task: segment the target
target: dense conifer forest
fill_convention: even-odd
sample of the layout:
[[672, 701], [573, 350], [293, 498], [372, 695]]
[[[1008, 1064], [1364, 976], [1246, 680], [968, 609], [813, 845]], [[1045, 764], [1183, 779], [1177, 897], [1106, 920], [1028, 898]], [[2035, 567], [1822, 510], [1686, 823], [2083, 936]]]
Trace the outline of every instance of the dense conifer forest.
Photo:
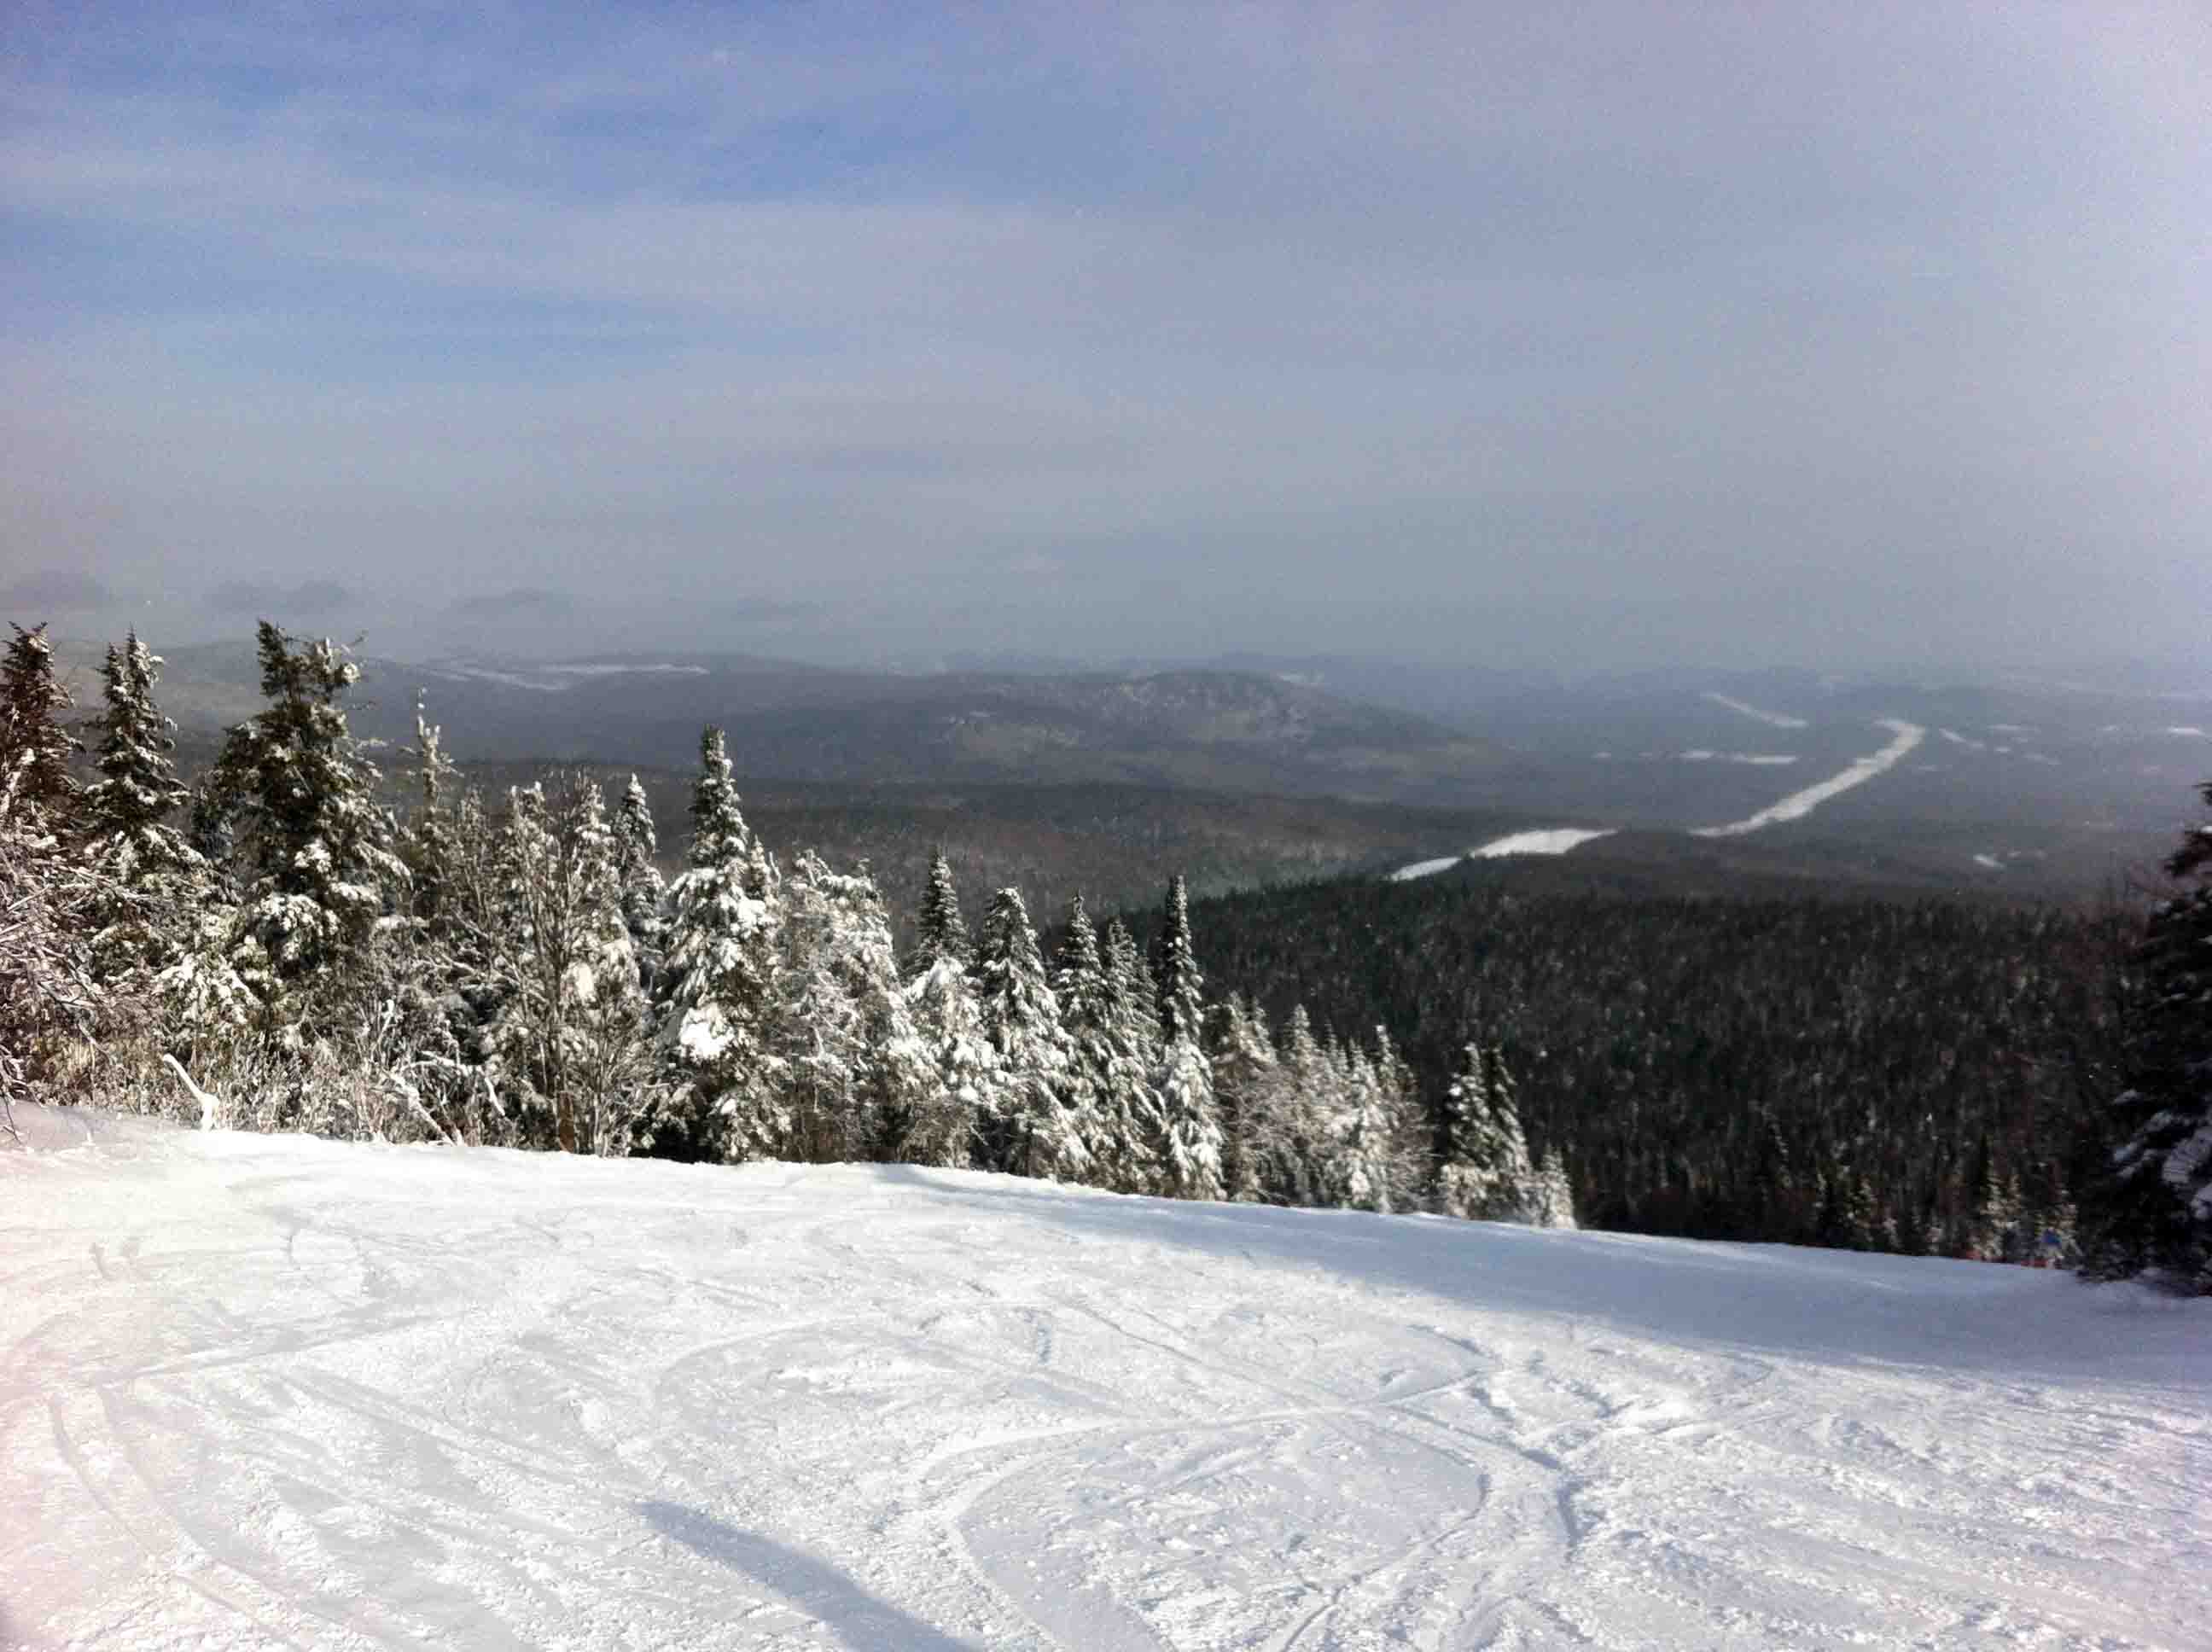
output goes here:
[[355, 671], [342, 648], [259, 628], [264, 709], [232, 728], [204, 774], [187, 787], [155, 696], [161, 662], [134, 635], [108, 651], [100, 712], [75, 718], [42, 630], [17, 628], [0, 669], [0, 1093], [141, 1108], [247, 1127], [716, 1161], [882, 1159], [1079, 1181], [1121, 1192], [1392, 1211], [2071, 1265], [2111, 1278], [2152, 1269], [2191, 1289], [2212, 1283], [2212, 839], [2197, 829], [2167, 867], [2177, 884], [2148, 914], [1919, 901], [1662, 899], [1509, 892], [1476, 879], [1312, 884], [1195, 902], [1167, 867], [1163, 905], [1095, 926], [1079, 895], [1041, 932], [1017, 888], [969, 906], [954, 865], [933, 856], [906, 947], [866, 864], [836, 869], [806, 846], [769, 847], [745, 818], [720, 731], [703, 732], [680, 864], [663, 856], [651, 805], [634, 777], [612, 805], [596, 773], [558, 770], [489, 796], [457, 769], [426, 713], [387, 780], [346, 720]]

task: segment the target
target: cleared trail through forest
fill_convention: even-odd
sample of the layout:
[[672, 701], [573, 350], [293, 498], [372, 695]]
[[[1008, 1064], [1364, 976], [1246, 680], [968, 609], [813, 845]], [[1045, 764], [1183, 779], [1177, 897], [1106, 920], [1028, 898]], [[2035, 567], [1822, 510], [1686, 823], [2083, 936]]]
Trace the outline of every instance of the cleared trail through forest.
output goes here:
[[2212, 1307], [1978, 1265], [1115, 1198], [998, 1177], [889, 1168], [698, 1168], [176, 1132], [138, 1121], [69, 1122], [31, 1108], [33, 1150], [0, 1151], [0, 1647], [1145, 1649], [1557, 1646], [2191, 1646], [2212, 1613]]

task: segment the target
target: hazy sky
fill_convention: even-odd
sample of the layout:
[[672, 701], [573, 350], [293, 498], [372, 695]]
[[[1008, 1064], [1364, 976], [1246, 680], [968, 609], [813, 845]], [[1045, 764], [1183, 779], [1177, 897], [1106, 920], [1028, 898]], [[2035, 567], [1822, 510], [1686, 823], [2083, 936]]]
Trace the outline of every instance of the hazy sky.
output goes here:
[[13, 0], [0, 24], [0, 610], [88, 633], [134, 603], [163, 636], [240, 633], [254, 612], [368, 632], [377, 650], [669, 642], [845, 659], [993, 647], [1086, 655], [1326, 649], [1569, 666], [1684, 660], [1850, 664], [2129, 654], [2203, 659], [2212, 594], [2212, 8], [2117, 3], [1451, 5], [374, 6]]

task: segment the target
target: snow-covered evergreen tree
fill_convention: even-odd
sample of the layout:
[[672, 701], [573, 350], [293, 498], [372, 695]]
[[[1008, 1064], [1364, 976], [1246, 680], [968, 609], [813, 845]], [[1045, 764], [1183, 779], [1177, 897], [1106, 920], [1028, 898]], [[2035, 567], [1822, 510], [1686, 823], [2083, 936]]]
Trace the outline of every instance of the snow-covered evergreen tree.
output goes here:
[[974, 981], [964, 965], [948, 956], [939, 957], [904, 989], [908, 1016], [927, 1060], [927, 1080], [921, 1093], [902, 1108], [887, 1110], [882, 1118], [879, 1154], [890, 1161], [959, 1168], [975, 1162], [979, 1153], [978, 1120], [1000, 1113], [998, 1085], [999, 1058], [988, 1033]]
[[1073, 896], [1050, 977], [1071, 1058], [1062, 1099], [1085, 1146], [1089, 1179], [1097, 1185], [1113, 1186], [1127, 1168], [1115, 1162], [1123, 1147], [1108, 1122], [1108, 1107], [1120, 1078], [1112, 1002], [1097, 936], [1081, 895]]
[[0, 782], [12, 776], [18, 819], [61, 830], [68, 827], [79, 791], [70, 772], [70, 758], [82, 748], [61, 718], [74, 701], [55, 674], [53, 655], [44, 623], [30, 629], [13, 624], [14, 637], [0, 660]]
[[1170, 880], [1154, 972], [1161, 1025], [1162, 1049], [1153, 1083], [1159, 1127], [1153, 1145], [1157, 1190], [1167, 1196], [1210, 1200], [1222, 1197], [1221, 1134], [1213, 1097], [1212, 1066], [1203, 1047], [1205, 1013], [1202, 980], [1193, 946], [1186, 881], [1179, 873]]
[[1394, 1108], [1372, 1061], [1354, 1045], [1338, 1052], [1334, 1086], [1339, 1100], [1329, 1133], [1322, 1181], [1325, 1201], [1336, 1206], [1380, 1212], [1392, 1210], [1391, 1174], [1395, 1155], [1396, 1120]]
[[1261, 1196], [1272, 1203], [1306, 1207], [1322, 1202], [1322, 1167], [1327, 1145], [1326, 1121], [1334, 1115], [1335, 1101], [1334, 1066], [1313, 1029], [1309, 1012], [1302, 1003], [1295, 1005], [1285, 1024], [1272, 1083], [1247, 1116], [1246, 1137]]
[[394, 824], [374, 797], [379, 774], [349, 731], [341, 697], [358, 679], [358, 669], [327, 639], [302, 646], [265, 620], [257, 631], [262, 691], [270, 702], [265, 710], [230, 730], [203, 793], [200, 823], [228, 836], [243, 897], [233, 960], [274, 1024], [294, 1034], [313, 999], [343, 991], [342, 976], [368, 960], [369, 938], [391, 892], [405, 885], [408, 870], [393, 848]]
[[1268, 1134], [1269, 1114], [1280, 1088], [1279, 1064], [1263, 1010], [1236, 993], [1221, 1007], [1212, 1057], [1215, 1097], [1223, 1137], [1222, 1172], [1224, 1199], [1249, 1203], [1261, 1199], [1259, 1143]]
[[[106, 894], [82, 859], [68, 853], [44, 811], [33, 811], [21, 793], [28, 763], [0, 772], [0, 1108], [27, 1096], [61, 1045], [89, 1031], [99, 1000], [86, 946], [92, 929], [91, 913]], [[13, 1112], [0, 1112], [13, 1131]]]
[[100, 779], [84, 789], [79, 818], [83, 853], [110, 893], [94, 916], [95, 967], [113, 988], [138, 984], [179, 960], [198, 924], [209, 890], [206, 865], [170, 818], [189, 794], [174, 773], [173, 725], [158, 711], [152, 692], [161, 663], [132, 631], [123, 645], [107, 648], [103, 673], [105, 699], [97, 762]]
[[[2129, 1018], [2125, 1090], [2112, 1103], [2110, 1123], [2118, 1143], [2106, 1175], [2083, 1193], [2081, 1217], [2087, 1236], [2082, 1270], [2085, 1277], [2105, 1280], [2148, 1274], [2169, 1289], [2198, 1294], [2212, 1293], [2212, 821], [2191, 826], [2166, 868], [2185, 887], [2153, 909], [2136, 958], [2142, 981]], [[2212, 781], [2199, 787], [2204, 804], [2212, 807]]]
[[1088, 1151], [1078, 1119], [1068, 1105], [1067, 1089], [1073, 1060], [1055, 999], [1019, 890], [1007, 887], [994, 896], [978, 941], [975, 969], [982, 1024], [998, 1060], [994, 1111], [979, 1120], [987, 1167], [1027, 1175], [1079, 1179], [1087, 1168]]
[[1157, 1184], [1156, 1145], [1159, 1133], [1158, 1099], [1152, 1083], [1159, 1059], [1158, 1017], [1148, 969], [1125, 923], [1117, 916], [1109, 919], [1098, 948], [1097, 1031], [1103, 1040], [1093, 1075], [1090, 1135], [1096, 1157], [1090, 1176], [1097, 1185], [1123, 1193], [1152, 1192]]
[[1542, 1213], [1543, 1196], [1526, 1144], [1510, 1077], [1500, 1051], [1472, 1040], [1464, 1047], [1457, 1070], [1445, 1096], [1437, 1200], [1442, 1213], [1468, 1218], [1528, 1223]]
[[613, 820], [617, 867], [623, 912], [642, 982], [649, 987], [658, 977], [662, 966], [666, 884], [657, 865], [658, 841], [649, 799], [636, 774], [631, 774]]
[[948, 961], [963, 971], [971, 963], [971, 948], [951, 868], [942, 850], [933, 852], [916, 926], [916, 943], [905, 968], [908, 980], [918, 980], [941, 961]]
[[1545, 1152], [1537, 1175], [1538, 1197], [1532, 1218], [1534, 1225], [1572, 1230], [1578, 1227], [1571, 1178], [1559, 1150], [1555, 1146]]
[[721, 729], [711, 726], [702, 735], [701, 773], [695, 785], [687, 869], [671, 884], [660, 993], [660, 1042], [676, 1090], [672, 1130], [682, 1151], [693, 1157], [735, 1158], [770, 1155], [775, 1150], [775, 1075], [769, 1070], [766, 1024], [775, 989], [779, 925], [775, 867], [743, 817]]
[[892, 937], [878, 893], [866, 872], [837, 874], [811, 852], [801, 852], [782, 884], [781, 956], [768, 1041], [778, 1096], [779, 1157], [807, 1162], [836, 1162], [863, 1158], [928, 1096], [934, 1074], [914, 1028], [900, 981]]
[[599, 787], [586, 776], [566, 776], [550, 799], [543, 784], [514, 791], [505, 826], [506, 926], [500, 971], [506, 989], [489, 1040], [514, 1105], [538, 1123], [542, 1141], [571, 1152], [625, 1152], [642, 1123], [649, 1102], [645, 1005], [622, 913], [613, 837]]

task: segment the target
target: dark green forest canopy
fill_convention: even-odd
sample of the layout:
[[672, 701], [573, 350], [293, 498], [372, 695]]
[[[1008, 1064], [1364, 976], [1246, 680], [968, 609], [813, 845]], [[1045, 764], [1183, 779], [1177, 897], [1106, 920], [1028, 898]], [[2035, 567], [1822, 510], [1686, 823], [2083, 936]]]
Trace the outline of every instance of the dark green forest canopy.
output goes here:
[[1475, 1032], [1499, 1042], [1521, 1083], [1521, 1108], [1534, 1149], [1565, 1151], [1586, 1224], [1652, 1232], [1784, 1240], [1817, 1236], [1828, 1189], [1864, 1180], [1899, 1245], [1952, 1248], [1973, 1217], [1982, 1153], [2021, 1181], [2026, 1199], [2062, 1201], [2102, 1148], [2089, 1126], [2116, 1085], [2118, 1017], [2137, 917], [2122, 911], [2023, 910], [1945, 902], [1650, 900], [1509, 893], [1478, 884], [1346, 880], [1255, 891], [1200, 903], [1192, 921], [1213, 991], [1252, 996], [1278, 1023], [1297, 1002], [1341, 1037], [1386, 1024], [1431, 1098], [1442, 1095], [1460, 1047]]

